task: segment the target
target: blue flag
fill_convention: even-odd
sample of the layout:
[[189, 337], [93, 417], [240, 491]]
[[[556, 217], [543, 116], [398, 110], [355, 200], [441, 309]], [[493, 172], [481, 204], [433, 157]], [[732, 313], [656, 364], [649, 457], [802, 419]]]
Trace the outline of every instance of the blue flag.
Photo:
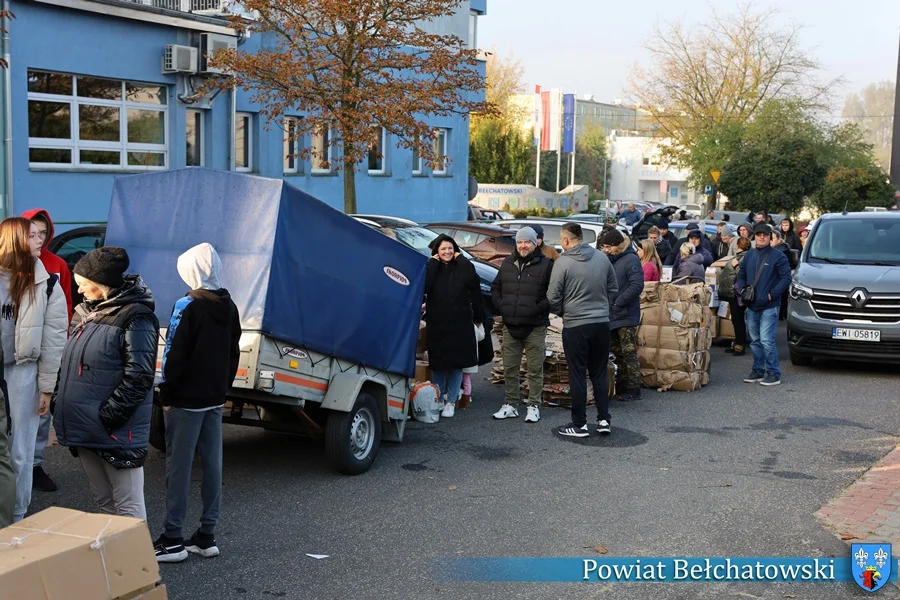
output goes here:
[[576, 103], [574, 94], [565, 94], [563, 97], [563, 142], [562, 153], [570, 153], [574, 152], [575, 142], [575, 119]]

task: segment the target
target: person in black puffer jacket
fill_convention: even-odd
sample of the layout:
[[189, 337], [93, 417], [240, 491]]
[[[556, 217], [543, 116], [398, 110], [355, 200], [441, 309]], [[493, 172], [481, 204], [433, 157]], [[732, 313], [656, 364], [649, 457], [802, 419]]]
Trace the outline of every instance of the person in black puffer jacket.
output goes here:
[[517, 250], [503, 262], [492, 285], [492, 300], [503, 319], [503, 342], [502, 346], [505, 387], [504, 405], [492, 416], [499, 420], [517, 416], [520, 397], [519, 373], [523, 352], [527, 361], [529, 391], [528, 396], [526, 422], [537, 422], [540, 418], [541, 395], [543, 387], [543, 366], [550, 305], [547, 295], [553, 263], [538, 244], [537, 233], [530, 227], [523, 227], [517, 232], [516, 239]]
[[641, 400], [641, 376], [639, 360], [637, 354], [637, 329], [640, 324], [640, 296], [644, 286], [643, 269], [640, 260], [631, 245], [630, 240], [617, 230], [611, 230], [605, 234], [599, 243], [613, 265], [618, 285], [618, 291], [610, 299], [610, 350], [615, 356], [617, 367], [616, 399], [624, 402]]
[[90, 252], [75, 265], [74, 275], [85, 302], [77, 308], [72, 331], [64, 350], [52, 406], [54, 425], [60, 444], [69, 448], [80, 460], [101, 513], [146, 519], [143, 485], [143, 465], [147, 455], [159, 325], [155, 314], [152, 294], [138, 275], [124, 275], [129, 265], [128, 255], [122, 247], [103, 247]]

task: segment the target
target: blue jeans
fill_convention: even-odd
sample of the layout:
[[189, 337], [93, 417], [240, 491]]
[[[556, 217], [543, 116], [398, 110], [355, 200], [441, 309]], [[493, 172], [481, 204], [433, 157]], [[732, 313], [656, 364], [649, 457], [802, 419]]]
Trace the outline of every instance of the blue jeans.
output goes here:
[[33, 466], [36, 467], [41, 467], [44, 461], [46, 447], [49, 440], [49, 434], [52, 417], [49, 412], [41, 418], [39, 428], [37, 434]]
[[780, 378], [781, 374], [777, 350], [776, 337], [779, 320], [780, 305], [760, 311], [750, 309], [746, 310], [746, 321], [750, 342], [750, 347], [753, 357], [753, 370], [770, 374]]
[[447, 402], [451, 404], [455, 404], [461, 392], [463, 373], [461, 369], [446, 372], [438, 371], [433, 371], [432, 375], [433, 383], [438, 386], [442, 399], [446, 396]]

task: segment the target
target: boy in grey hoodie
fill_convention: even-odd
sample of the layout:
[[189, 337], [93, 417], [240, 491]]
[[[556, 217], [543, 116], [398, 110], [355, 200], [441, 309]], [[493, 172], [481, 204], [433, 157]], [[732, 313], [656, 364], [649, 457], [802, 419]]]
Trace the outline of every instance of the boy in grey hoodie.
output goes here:
[[583, 242], [582, 227], [576, 223], [568, 223], [562, 227], [561, 242], [564, 252], [554, 265], [548, 291], [548, 297], [552, 312], [563, 318], [564, 326], [562, 337], [567, 360], [572, 401], [572, 422], [558, 428], [558, 434], [571, 437], [587, 437], [589, 433], [586, 422], [586, 407], [587, 399], [586, 372], [590, 375], [598, 412], [597, 431], [601, 434], [610, 434], [610, 416], [608, 410], [608, 360], [610, 335], [609, 316], [609, 297], [618, 291], [616, 276], [608, 257]]

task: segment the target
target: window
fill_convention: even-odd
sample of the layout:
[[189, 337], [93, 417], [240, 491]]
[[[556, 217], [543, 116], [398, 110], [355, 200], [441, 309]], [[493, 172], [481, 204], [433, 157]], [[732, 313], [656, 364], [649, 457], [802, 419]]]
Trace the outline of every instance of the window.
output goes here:
[[434, 145], [435, 165], [433, 172], [436, 175], [443, 175], [447, 174], [447, 168], [446, 159], [448, 155], [448, 129], [440, 128], [435, 131]]
[[376, 142], [371, 145], [368, 155], [368, 173], [379, 175], [386, 173], [386, 167], [385, 154], [387, 146], [387, 130], [383, 127], [379, 127], [380, 131]]
[[284, 154], [284, 174], [299, 174], [303, 172], [302, 166], [302, 162], [299, 155], [302, 144], [302, 135], [299, 130], [300, 119], [296, 117], [289, 117], [284, 120], [284, 146], [283, 150]]
[[32, 167], [68, 167], [115, 170], [164, 169], [168, 166], [167, 109], [168, 90], [166, 86], [36, 71], [27, 71], [28, 99], [29, 163]]
[[660, 164], [660, 156], [656, 154], [653, 154], [649, 156], [644, 156], [642, 159], [642, 165], [647, 166], [656, 166]]
[[186, 166], [205, 166], [204, 151], [204, 111], [195, 109], [188, 109], [186, 112]]
[[251, 114], [245, 113], [237, 113], [235, 125], [235, 171], [240, 172], [251, 172], [253, 168], [252, 159], [252, 146], [253, 142], [252, 129], [252, 125], [253, 119]]
[[312, 135], [312, 173], [328, 173], [332, 172], [331, 165], [331, 128], [322, 124], [317, 132]]
[[469, 30], [468, 45], [469, 49], [477, 49], [478, 47], [477, 43], [478, 31], [478, 13], [474, 11], [470, 11], [469, 20]]
[[412, 152], [412, 175], [417, 176], [424, 174], [424, 159], [420, 155], [417, 148], [413, 147]]
[[461, 248], [471, 248], [488, 239], [488, 236], [468, 231], [458, 230], [453, 234], [453, 238]]

